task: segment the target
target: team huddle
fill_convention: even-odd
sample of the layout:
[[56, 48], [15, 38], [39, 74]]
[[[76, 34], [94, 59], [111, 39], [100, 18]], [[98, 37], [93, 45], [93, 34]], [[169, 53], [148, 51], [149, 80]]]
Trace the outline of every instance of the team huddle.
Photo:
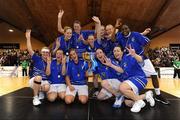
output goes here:
[[131, 107], [131, 112], [138, 112], [146, 105], [145, 100], [153, 107], [155, 103], [152, 90], [140, 95], [140, 91], [144, 90], [147, 84], [147, 77], [152, 77], [153, 85], [155, 89], [156, 96], [155, 99], [165, 104], [170, 104], [160, 95], [159, 84], [157, 78], [157, 74], [151, 62], [144, 53], [144, 48], [150, 41], [145, 35], [149, 33], [151, 29], [146, 29], [143, 33], [131, 32], [128, 26], [122, 23], [122, 19], [117, 19], [115, 26], [111, 25], [103, 26], [99, 18], [94, 16], [92, 19], [95, 24], [95, 30], [81, 30], [81, 26], [79, 21], [74, 21], [73, 28], [69, 27], [62, 27], [61, 22], [64, 12], [63, 10], [60, 10], [58, 16], [58, 31], [65, 35], [63, 35], [58, 37], [54, 43], [52, 50], [45, 46], [41, 50], [41, 56], [36, 55], [33, 50], [31, 44], [31, 29], [26, 29], [27, 48], [32, 58], [34, 67], [33, 68], [33, 73], [29, 82], [34, 94], [33, 101], [33, 105], [37, 106], [41, 104], [41, 99], [44, 99], [44, 94], [47, 93], [47, 99], [52, 102], [58, 99], [64, 100], [66, 104], [70, 104], [74, 102], [76, 94], [78, 94], [78, 99], [82, 104], [86, 104], [88, 100], [88, 83], [87, 81], [88, 77], [93, 77], [94, 88], [98, 91], [98, 79], [101, 79], [101, 90], [96, 92], [96, 96], [98, 100], [105, 100], [113, 96], [115, 97], [115, 101], [112, 107], [120, 108], [123, 102], [129, 107]]

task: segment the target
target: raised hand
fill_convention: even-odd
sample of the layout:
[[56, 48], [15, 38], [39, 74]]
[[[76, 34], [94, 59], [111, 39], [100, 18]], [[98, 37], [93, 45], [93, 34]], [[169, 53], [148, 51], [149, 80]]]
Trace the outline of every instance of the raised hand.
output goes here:
[[106, 57], [104, 57], [104, 62], [101, 64], [103, 64], [110, 67], [112, 64], [110, 59]]
[[122, 24], [122, 19], [120, 18], [119, 17], [116, 21], [115, 28], [117, 28], [121, 27], [123, 23]]
[[78, 43], [80, 40], [84, 40], [84, 38], [82, 34], [81, 34], [78, 39]]
[[26, 31], [25, 35], [28, 40], [31, 36], [31, 29], [26, 29]]
[[66, 55], [63, 55], [62, 62], [62, 64], [66, 64]]
[[59, 48], [60, 46], [60, 40], [59, 42], [58, 38], [56, 38], [56, 48]]
[[98, 17], [94, 16], [92, 18], [95, 23], [100, 23], [100, 19]]
[[58, 17], [58, 18], [62, 18], [62, 17], [64, 13], [64, 11], [63, 10], [59, 10]]
[[129, 52], [128, 55], [130, 55], [134, 57], [136, 54], [135, 50], [130, 46], [132, 45], [129, 45], [129, 49], [127, 46], [126, 48], [128, 51]]
[[51, 56], [50, 54], [47, 58], [47, 64], [51, 64]]
[[151, 28], [147, 28], [141, 33], [144, 35], [146, 35], [150, 33], [151, 32]]

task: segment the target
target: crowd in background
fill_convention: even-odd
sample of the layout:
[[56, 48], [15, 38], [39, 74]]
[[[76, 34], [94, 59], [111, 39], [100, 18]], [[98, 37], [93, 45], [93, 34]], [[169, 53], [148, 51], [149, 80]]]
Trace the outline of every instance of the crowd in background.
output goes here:
[[[28, 52], [27, 50], [13, 49], [0, 49], [0, 65], [3, 66], [17, 66], [21, 65], [21, 62], [25, 60], [30, 63], [31, 61], [31, 57]], [[35, 50], [37, 54], [40, 54], [39, 50]]]
[[162, 48], [149, 49], [148, 51], [148, 55], [150, 59], [155, 67], [171, 67], [173, 66], [173, 62], [176, 58], [180, 57], [180, 50], [173, 50], [168, 47], [160, 47]]
[[[168, 47], [160, 47], [162, 48], [149, 49], [147, 53], [148, 53], [148, 56], [152, 62], [155, 67], [171, 67], [173, 66], [173, 62], [176, 58], [180, 57], [180, 50], [173, 50]], [[29, 64], [31, 61], [31, 59], [29, 54], [27, 50], [13, 49], [0, 49], [0, 65], [3, 66], [19, 66], [23, 60], [27, 60]], [[35, 50], [36, 54], [40, 54], [39, 50]]]

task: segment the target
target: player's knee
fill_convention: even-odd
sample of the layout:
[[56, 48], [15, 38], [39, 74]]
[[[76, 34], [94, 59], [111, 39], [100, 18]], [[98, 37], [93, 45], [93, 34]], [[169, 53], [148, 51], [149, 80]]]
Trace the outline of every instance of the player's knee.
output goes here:
[[104, 80], [101, 82], [101, 86], [105, 88], [108, 86], [108, 82], [105, 80]]
[[54, 96], [48, 96], [48, 100], [51, 102], [54, 102], [56, 99], [56, 97]]
[[87, 98], [85, 97], [81, 97], [83, 98], [79, 98], [79, 99], [82, 104], [86, 104], [87, 102]]
[[42, 78], [41, 76], [36, 76], [34, 80], [34, 81], [39, 82], [41, 82]]
[[70, 104], [74, 101], [72, 99], [65, 97], [65, 102], [66, 104]]
[[119, 89], [122, 94], [124, 94], [126, 90], [125, 86], [123, 84], [119, 86]]
[[63, 100], [65, 99], [65, 93], [59, 93], [59, 98]]

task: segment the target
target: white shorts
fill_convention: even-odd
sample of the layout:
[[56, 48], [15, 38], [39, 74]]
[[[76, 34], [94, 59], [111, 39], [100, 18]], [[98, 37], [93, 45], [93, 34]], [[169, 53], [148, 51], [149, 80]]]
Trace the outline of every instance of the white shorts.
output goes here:
[[74, 91], [70, 91], [69, 86], [67, 87], [66, 91], [66, 95], [69, 95], [76, 96], [77, 91], [78, 93], [78, 95], [83, 95], [88, 96], [88, 86], [86, 85], [71, 85], [76, 89]]
[[50, 87], [50, 91], [49, 89], [48, 93], [54, 92], [58, 93], [62, 92], [66, 92], [66, 84], [51, 84]]
[[[32, 89], [33, 87], [35, 77], [32, 77], [29, 81], [29, 85]], [[49, 84], [48, 80], [42, 80], [41, 82], [41, 86], [46, 85], [44, 84], [48, 84], [49, 86]]]
[[143, 66], [141, 65], [144, 72], [146, 76], [146, 77], [150, 77], [152, 75], [157, 75], [157, 72], [156, 72], [154, 67], [151, 61], [149, 60], [151, 59], [145, 59], [144, 61], [144, 65]]
[[[119, 87], [121, 83], [118, 79], [106, 79], [106, 80], [108, 83], [112, 88], [113, 89], [116, 91], [120, 90], [119, 89]], [[113, 96], [112, 93], [108, 92], [106, 89], [102, 88], [101, 91], [101, 92], [109, 97], [112, 97]], [[104, 81], [104, 80], [103, 79], [103, 81]]]
[[124, 81], [128, 84], [136, 95], [139, 95], [139, 91], [136, 85], [132, 82], [129, 80]]

